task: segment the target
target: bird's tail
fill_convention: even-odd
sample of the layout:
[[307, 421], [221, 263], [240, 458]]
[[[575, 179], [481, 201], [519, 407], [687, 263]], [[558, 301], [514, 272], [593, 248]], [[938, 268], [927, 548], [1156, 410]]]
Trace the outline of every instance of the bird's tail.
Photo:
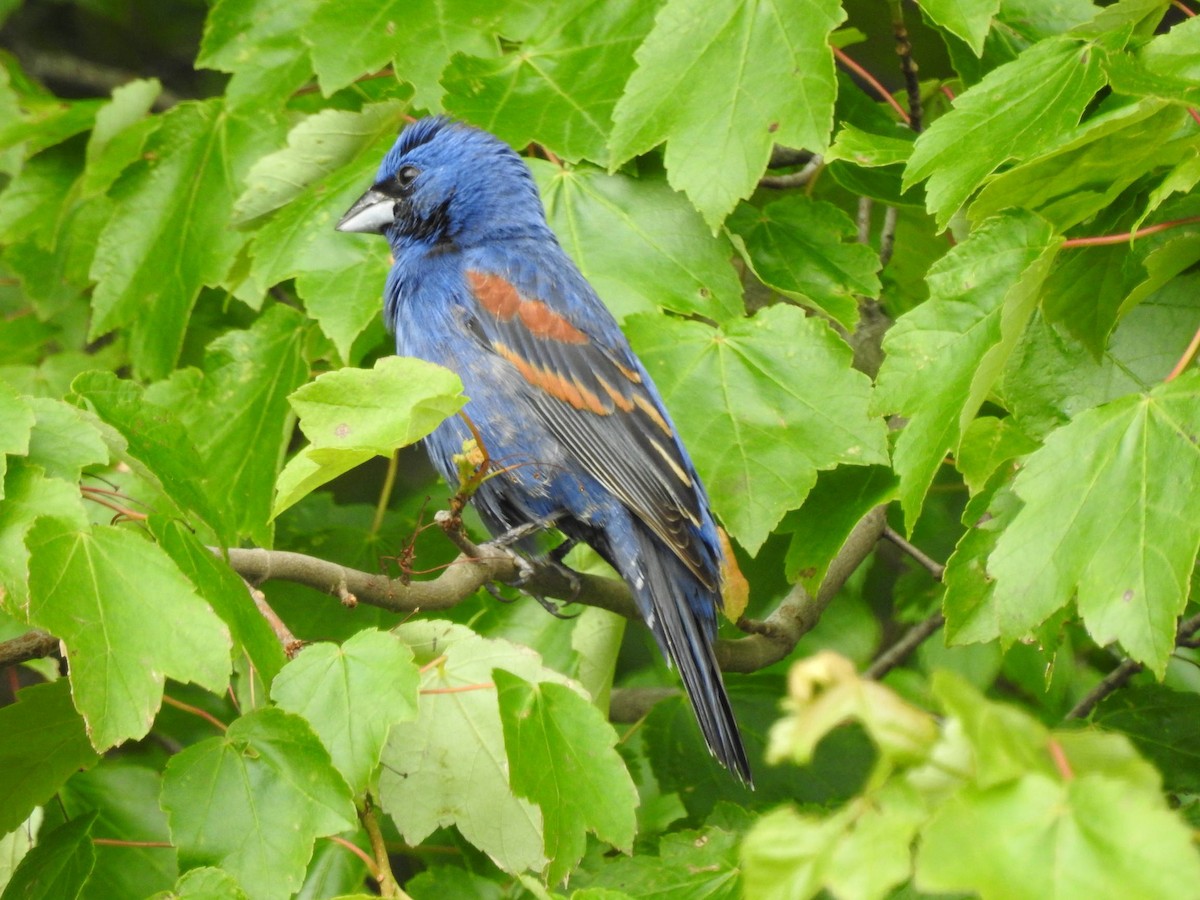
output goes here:
[[715, 619], [720, 598], [707, 588], [648, 530], [639, 524], [634, 527], [637, 537], [634, 559], [618, 561], [617, 568], [629, 583], [663, 654], [678, 670], [699, 725], [711, 753], [746, 785], [752, 787], [752, 776], [742, 740], [713, 650], [716, 627]]

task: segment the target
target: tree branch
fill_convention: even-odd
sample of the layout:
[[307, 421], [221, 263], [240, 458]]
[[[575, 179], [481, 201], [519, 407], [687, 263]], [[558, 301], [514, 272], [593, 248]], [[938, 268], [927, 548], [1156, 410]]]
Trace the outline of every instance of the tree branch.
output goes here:
[[769, 175], [761, 177], [758, 183], [758, 187], [780, 190], [803, 186], [812, 180], [823, 164], [823, 157], [819, 154], [814, 154], [801, 169], [795, 172], [781, 175]]
[[941, 581], [944, 575], [945, 567], [918, 548], [889, 526], [885, 526], [881, 536], [894, 544], [926, 569], [936, 581]]
[[59, 639], [41, 630], [32, 630], [19, 636], [0, 643], [0, 668], [16, 665], [31, 660], [50, 656], [58, 649]]
[[[450, 609], [467, 598], [489, 581], [514, 582], [521, 574], [513, 557], [485, 544], [474, 549], [479, 555], [462, 554], [434, 580], [411, 582], [361, 571], [296, 552], [258, 549], [229, 549], [227, 558], [231, 567], [254, 585], [273, 579], [301, 584], [346, 601], [359, 602], [399, 613]], [[722, 670], [737, 672], [754, 672], [787, 656], [804, 634], [811, 630], [847, 578], [870, 553], [883, 530], [884, 516], [882, 506], [868, 514], [857, 526], [829, 568], [824, 582], [815, 597], [798, 584], [763, 622], [745, 620], [738, 625], [750, 633], [745, 638], [716, 641], [715, 653]], [[630, 619], [640, 620], [640, 615], [626, 584], [616, 579], [577, 573], [578, 587], [558, 568], [539, 566], [522, 586], [542, 596], [605, 609]]]
[[921, 623], [911, 628], [898, 640], [877, 656], [864, 673], [864, 677], [877, 680], [881, 679], [890, 671], [901, 663], [922, 643], [940, 629], [944, 625], [945, 619], [941, 613], [936, 613]]
[[[1065, 720], [1086, 718], [1102, 700], [1128, 683], [1130, 679], [1144, 668], [1142, 664], [1126, 657], [1113, 671], [1107, 675], [1066, 714]], [[1200, 629], [1200, 613], [1181, 623], [1177, 632], [1176, 646], [1187, 644]]]

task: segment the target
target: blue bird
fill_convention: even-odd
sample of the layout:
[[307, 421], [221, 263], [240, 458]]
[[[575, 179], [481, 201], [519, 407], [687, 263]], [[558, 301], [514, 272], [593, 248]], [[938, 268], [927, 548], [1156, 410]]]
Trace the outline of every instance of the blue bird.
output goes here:
[[[396, 336], [397, 353], [437, 363], [459, 374], [469, 401], [464, 409], [497, 473], [483, 482], [472, 499], [485, 525], [495, 537], [553, 526], [569, 540], [586, 542], [624, 578], [662, 652], [678, 669], [710, 752], [747, 785], [752, 781], [747, 756], [713, 652], [721, 594], [722, 548], [707, 496], [654, 384], [615, 321], [549, 228], [534, 179], [524, 161], [507, 145], [490, 134], [441, 116], [407, 125], [383, 161], [374, 184], [339, 220], [338, 231], [380, 233], [388, 239], [395, 261], [385, 285], [385, 319]], [[473, 437], [461, 416], [446, 421], [425, 440], [432, 463], [452, 486], [460, 476], [454, 458]]]

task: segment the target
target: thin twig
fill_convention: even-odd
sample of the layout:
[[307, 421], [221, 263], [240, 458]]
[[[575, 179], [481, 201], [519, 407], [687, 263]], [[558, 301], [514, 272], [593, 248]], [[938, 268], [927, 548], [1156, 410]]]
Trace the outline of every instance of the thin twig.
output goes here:
[[911, 628], [898, 640], [877, 656], [863, 673], [865, 677], [878, 680], [900, 664], [918, 647], [944, 625], [945, 619], [941, 613], [936, 613], [921, 623]]
[[879, 97], [892, 106], [906, 124], [911, 124], [910, 117], [908, 113], [883, 86], [878, 80], [865, 69], [846, 54], [839, 48], [833, 47], [833, 52], [836, 58], [845, 66], [869, 84], [875, 91]]
[[1075, 776], [1062, 745], [1058, 740], [1051, 738], [1048, 742], [1047, 746], [1052, 759], [1063, 780], [1068, 782], [1073, 780]]
[[1185, 351], [1174, 367], [1164, 380], [1166, 382], [1172, 381], [1184, 371], [1194, 358], [1198, 350], [1200, 350], [1200, 329], [1198, 329], [1192, 339]]
[[873, 203], [871, 198], [865, 195], [858, 198], [856, 218], [857, 234], [857, 242], [864, 245], [870, 241], [871, 214]]
[[200, 708], [175, 699], [164, 693], [162, 699], [163, 703], [174, 707], [190, 714], [194, 715], [207, 721], [223, 732], [228, 731], [228, 726], [207, 711]]
[[922, 551], [889, 526], [885, 526], [881, 536], [894, 544], [904, 552], [927, 569], [936, 580], [941, 581], [944, 575], [945, 567]]
[[372, 857], [361, 848], [352, 842], [342, 837], [335, 835], [327, 835], [325, 839], [337, 844], [348, 850], [361, 859], [366, 866], [371, 877], [378, 882], [380, 879], [378, 867]]
[[1089, 246], [1097, 246], [1118, 244], [1128, 242], [1152, 234], [1164, 231], [1184, 225], [1200, 222], [1200, 215], [1161, 223], [1141, 228], [1136, 231], [1113, 235], [1077, 238], [1065, 240], [1062, 244], [1062, 248], [1075, 248]]
[[289, 659], [293, 658], [303, 646], [303, 641], [297, 638], [270, 605], [264, 592], [243, 579], [252, 599], [260, 613], [270, 626], [283, 648], [285, 653]]
[[801, 169], [795, 172], [782, 175], [775, 175], [763, 176], [758, 183], [758, 187], [773, 189], [787, 189], [806, 185], [813, 179], [823, 164], [823, 157], [815, 153]]
[[923, 127], [922, 123], [923, 117], [918, 74], [918, 67], [912, 55], [912, 47], [904, 20], [902, 6], [900, 0], [892, 0], [892, 23], [896, 52], [900, 60], [900, 68], [904, 77], [909, 105], [909, 126], [915, 133], [920, 133]]
[[370, 530], [369, 535], [372, 539], [378, 534], [388, 507], [395, 483], [398, 468], [399, 450], [394, 450], [390, 456], [383, 485], [381, 489]]
[[893, 206], [886, 206], [883, 224], [880, 235], [880, 265], [881, 269], [886, 267], [892, 258], [895, 246], [895, 238], [898, 219], [898, 209]]
[[[1126, 657], [1114, 670], [1109, 673], [1066, 714], [1065, 720], [1086, 718], [1102, 700], [1128, 683], [1130, 679], [1144, 668], [1142, 664]], [[1181, 623], [1177, 632], [1176, 645], [1185, 645], [1200, 629], [1200, 613]]]
[[495, 689], [495, 684], [490, 682], [470, 684], [438, 688], [423, 688], [419, 689], [419, 694], [426, 695], [434, 695], [451, 694], [481, 690]]
[[411, 900], [408, 894], [401, 889], [392, 871], [384, 838], [374, 811], [374, 805], [369, 794], [360, 813], [360, 818], [369, 837], [375, 861], [376, 870], [373, 876], [378, 884], [381, 896]]

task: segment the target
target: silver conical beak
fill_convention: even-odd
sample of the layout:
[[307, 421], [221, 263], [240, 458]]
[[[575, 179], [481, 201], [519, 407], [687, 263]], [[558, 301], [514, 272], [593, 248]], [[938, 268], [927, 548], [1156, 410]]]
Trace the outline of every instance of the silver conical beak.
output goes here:
[[375, 189], [370, 189], [357, 200], [342, 217], [335, 227], [337, 231], [355, 233], [383, 233], [384, 229], [394, 223], [394, 210], [397, 200]]

